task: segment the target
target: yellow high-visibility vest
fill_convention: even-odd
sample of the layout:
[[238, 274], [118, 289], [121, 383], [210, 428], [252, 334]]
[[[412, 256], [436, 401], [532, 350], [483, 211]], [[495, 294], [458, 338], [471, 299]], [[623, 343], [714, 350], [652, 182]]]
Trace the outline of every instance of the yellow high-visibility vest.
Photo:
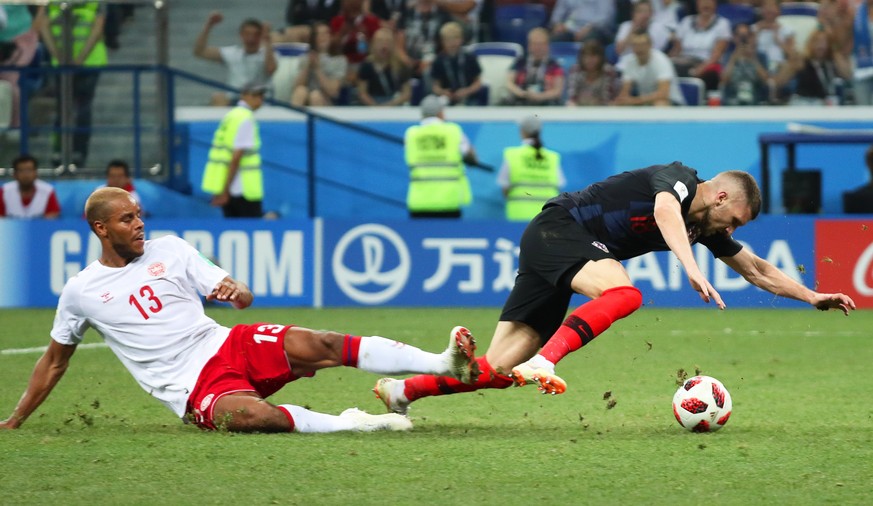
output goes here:
[[[93, 23], [97, 16], [99, 5], [96, 1], [84, 4], [71, 6], [73, 22], [72, 29], [73, 47], [72, 56], [75, 59], [83, 49], [91, 33]], [[62, 10], [58, 4], [53, 3], [48, 6], [48, 13], [52, 34], [59, 52], [63, 54]], [[106, 47], [101, 36], [83, 63], [83, 66], [105, 66], [108, 60]], [[60, 63], [53, 57], [52, 64], [56, 66]]]
[[460, 150], [463, 135], [459, 125], [449, 122], [435, 122], [424, 125], [411, 126], [405, 133], [405, 159], [410, 171], [410, 183], [407, 198], [408, 209], [412, 212], [440, 212], [457, 211], [462, 206], [470, 203], [472, 196]]
[[546, 201], [559, 193], [559, 178], [560, 156], [557, 152], [544, 148], [540, 148], [542, 159], [536, 159], [536, 148], [528, 145], [504, 149], [504, 155], [509, 171], [509, 188], [507, 193], [506, 212], [506, 219], [513, 221], [528, 221], [538, 214]]
[[263, 177], [261, 167], [261, 158], [259, 153], [261, 142], [258, 125], [253, 116], [253, 111], [247, 107], [237, 106], [226, 114], [215, 132], [205, 168], [201, 186], [203, 191], [212, 194], [221, 194], [224, 190], [229, 171], [229, 166], [234, 150], [234, 142], [240, 127], [244, 121], [251, 120], [254, 127], [254, 147], [246, 149], [240, 160], [238, 172], [242, 186], [242, 196], [249, 201], [261, 201], [263, 197]]

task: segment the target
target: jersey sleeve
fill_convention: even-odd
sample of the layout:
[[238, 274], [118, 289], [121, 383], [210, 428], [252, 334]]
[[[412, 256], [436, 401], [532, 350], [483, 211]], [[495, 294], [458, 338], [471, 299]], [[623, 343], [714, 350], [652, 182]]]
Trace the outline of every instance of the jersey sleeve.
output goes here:
[[723, 234], [715, 234], [702, 237], [698, 242], [708, 248], [716, 258], [729, 257], [735, 256], [743, 248], [742, 244], [732, 238], [731, 236]]
[[697, 184], [697, 176], [695, 171], [678, 163], [674, 163], [657, 170], [653, 171], [651, 177], [652, 196], [665, 191], [674, 195], [681, 204], [684, 204], [686, 199], [693, 198], [696, 192]]
[[62, 291], [59, 301], [50, 335], [53, 340], [64, 345], [78, 345], [83, 339], [85, 333], [90, 326], [87, 320], [79, 308], [77, 303], [80, 297], [75, 288], [75, 282], [71, 280], [72, 281], [67, 283]]
[[217, 266], [208, 258], [181, 238], [172, 238], [178, 242], [178, 247], [184, 259], [186, 274], [190, 283], [200, 294], [205, 295], [209, 294], [218, 283], [229, 275], [225, 270]]

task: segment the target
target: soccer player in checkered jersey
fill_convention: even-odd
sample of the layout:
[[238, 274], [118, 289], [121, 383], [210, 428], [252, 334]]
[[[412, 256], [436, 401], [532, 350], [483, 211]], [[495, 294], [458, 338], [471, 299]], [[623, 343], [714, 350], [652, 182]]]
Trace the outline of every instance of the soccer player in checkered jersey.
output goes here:
[[318, 331], [282, 324], [260, 323], [223, 328], [205, 314], [200, 295], [244, 309], [253, 303], [252, 293], [183, 240], [172, 236], [146, 241], [139, 208], [128, 192], [107, 186], [92, 193], [85, 206], [86, 218], [102, 245], [101, 257], [67, 282], [61, 294], [48, 348], [36, 365], [25, 392], [9, 419], [0, 422], [0, 429], [16, 429], [40, 406], [66, 371], [69, 361], [88, 328], [95, 329], [144, 390], [179, 416], [205, 429], [223, 428], [243, 432], [309, 432], [409, 430], [412, 422], [398, 414], [371, 415], [352, 407], [338, 415], [321, 414], [293, 404], [274, 405], [264, 400], [289, 382], [327, 367], [350, 366], [381, 374], [402, 374], [409, 372], [451, 375], [463, 383], [478, 375], [474, 358], [475, 342], [464, 327], [453, 328], [447, 350], [437, 355], [378, 336], [363, 337], [327, 331]]
[[[402, 380], [382, 377], [373, 389], [390, 411], [405, 414], [410, 403], [424, 397], [465, 392], [481, 389], [536, 384], [542, 393], [560, 394], [566, 390], [566, 382], [555, 374], [555, 364], [608, 329], [612, 323], [633, 313], [642, 305], [642, 293], [634, 287], [620, 261], [658, 250], [671, 250], [683, 266], [691, 286], [707, 304], [712, 300], [722, 310], [726, 305], [697, 265], [691, 245], [698, 242], [755, 286], [777, 295], [803, 301], [820, 310], [839, 309], [846, 314], [856, 307], [850, 296], [818, 293], [802, 285], [731, 238], [734, 231], [756, 217], [761, 207], [761, 195], [753, 176], [741, 171], [726, 171], [707, 181], [698, 178], [696, 170], [676, 162], [618, 174], [580, 191], [562, 194], [550, 200], [526, 228], [520, 243], [519, 269], [515, 284], [507, 300], [486, 355], [477, 360], [481, 373], [473, 384], [463, 384], [451, 378], [424, 375]], [[566, 315], [572, 293], [579, 293], [591, 299]]]

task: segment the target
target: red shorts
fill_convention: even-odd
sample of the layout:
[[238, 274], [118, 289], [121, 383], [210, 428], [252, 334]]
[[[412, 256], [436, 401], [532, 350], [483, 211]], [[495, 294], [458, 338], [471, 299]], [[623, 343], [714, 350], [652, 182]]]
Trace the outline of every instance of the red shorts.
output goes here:
[[263, 398], [270, 396], [289, 382], [298, 378], [291, 370], [284, 348], [284, 336], [290, 326], [259, 323], [249, 325], [238, 325], [232, 328], [226, 340], [219, 350], [205, 365], [200, 373], [193, 391], [188, 399], [187, 410], [197, 425], [204, 429], [214, 430], [213, 415], [214, 405], [222, 396], [238, 392], [255, 392]]

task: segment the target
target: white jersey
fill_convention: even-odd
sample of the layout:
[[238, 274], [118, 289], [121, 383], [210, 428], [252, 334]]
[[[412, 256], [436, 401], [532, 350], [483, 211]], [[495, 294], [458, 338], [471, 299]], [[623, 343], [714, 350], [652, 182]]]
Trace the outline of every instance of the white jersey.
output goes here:
[[26, 206], [24, 206], [21, 195], [19, 185], [17, 181], [9, 181], [3, 185], [2, 197], [4, 201], [7, 216], [18, 218], [40, 218], [44, 216], [51, 196], [54, 191], [53, 185], [37, 179], [34, 181], [35, 189], [35, 193], [30, 203]]
[[145, 242], [143, 255], [121, 268], [106, 267], [96, 260], [66, 283], [60, 297], [51, 335], [58, 343], [69, 345], [81, 343], [86, 329], [93, 327], [101, 336], [142, 388], [181, 417], [185, 414], [186, 402], [205, 363], [216, 353], [227, 337], [229, 330], [220, 326], [205, 314], [199, 294], [209, 294], [228, 273], [215, 265], [182, 239], [171, 235]]

